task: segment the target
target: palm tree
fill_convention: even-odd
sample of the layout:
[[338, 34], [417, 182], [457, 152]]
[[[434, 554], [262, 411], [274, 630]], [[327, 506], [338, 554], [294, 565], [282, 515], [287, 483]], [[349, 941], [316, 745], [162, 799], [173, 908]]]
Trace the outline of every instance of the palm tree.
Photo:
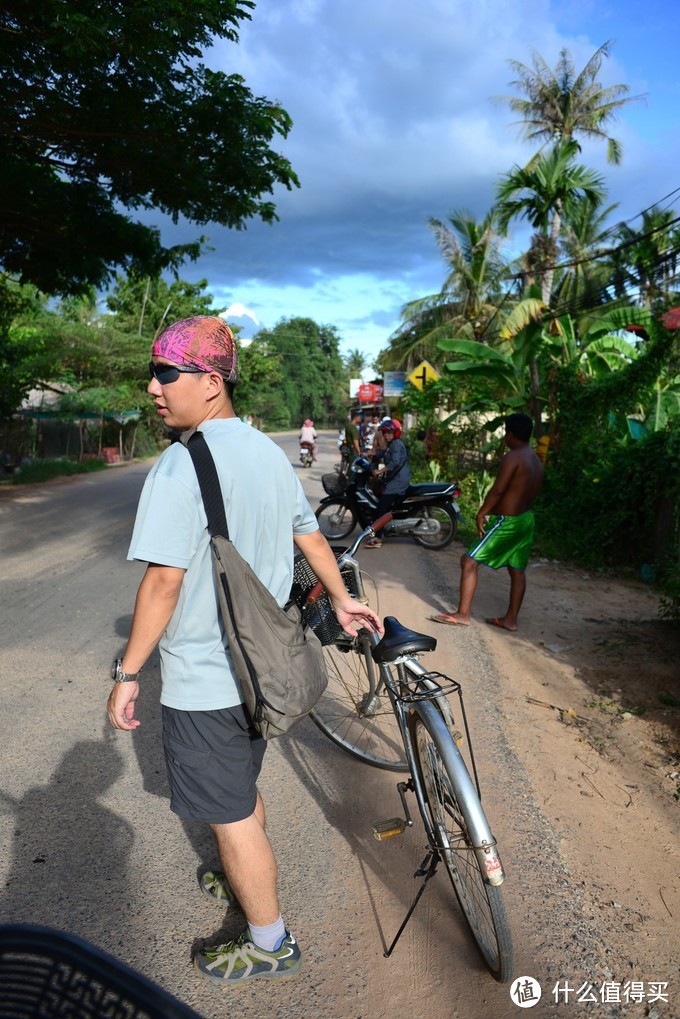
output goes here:
[[643, 212], [640, 230], [634, 230], [623, 222], [617, 230], [618, 246], [611, 254], [610, 265], [613, 275], [613, 286], [617, 297], [630, 299], [633, 292], [641, 306], [650, 307], [658, 300], [667, 297], [677, 277], [680, 243], [680, 231], [676, 225], [676, 218], [672, 210], [663, 210], [655, 206]]
[[497, 210], [499, 228], [505, 231], [513, 218], [526, 218], [537, 231], [532, 240], [532, 246], [528, 256], [528, 276], [535, 274], [540, 279], [543, 303], [549, 304], [563, 216], [569, 217], [580, 201], [596, 209], [607, 195], [603, 178], [594, 171], [574, 162], [578, 147], [574, 141], [556, 143], [548, 153], [538, 155], [529, 167], [516, 166], [501, 178], [496, 194], [499, 204]]
[[[573, 163], [579, 146], [573, 141], [560, 141], [546, 154], [539, 153], [530, 166], [523, 168], [516, 166], [502, 177], [497, 190], [499, 227], [506, 229], [512, 218], [526, 218], [537, 231], [532, 238], [530, 249], [525, 259], [525, 284], [531, 285], [535, 276], [540, 285], [540, 296], [544, 305], [550, 305], [558, 246], [563, 216], [570, 214], [578, 201], [590, 203], [595, 209], [604, 199], [606, 191], [602, 177], [590, 169]], [[533, 357], [530, 364], [532, 403], [537, 437], [541, 435], [540, 396], [540, 381], [537, 360]]]
[[359, 378], [368, 366], [368, 362], [365, 354], [357, 348], [348, 352], [343, 358], [344, 363], [350, 378]]
[[439, 293], [409, 302], [402, 310], [402, 323], [390, 339], [390, 346], [385, 356], [385, 363], [411, 366], [417, 358], [428, 357], [436, 361], [442, 358], [437, 353], [437, 341], [453, 334], [479, 340], [486, 335], [503, 295], [503, 285], [507, 264], [500, 254], [500, 240], [496, 227], [494, 212], [489, 212], [480, 223], [466, 209], [452, 212], [447, 223], [432, 216], [428, 223], [435, 236], [448, 270], [447, 277]]
[[533, 68], [512, 59], [510, 63], [518, 78], [509, 84], [524, 92], [524, 97], [500, 96], [514, 112], [521, 115], [524, 135], [528, 140], [555, 141], [570, 141], [578, 136], [590, 139], [606, 140], [608, 148], [608, 161], [617, 164], [621, 161], [622, 150], [619, 142], [608, 134], [608, 127], [622, 107], [643, 96], [628, 97], [629, 86], [620, 84], [604, 87], [597, 79], [604, 58], [609, 56], [612, 39], [596, 51], [581, 71], [577, 73], [568, 49], [562, 49], [554, 72], [537, 52], [532, 54]]
[[553, 304], [561, 312], [568, 311], [572, 314], [586, 307], [591, 308], [601, 305], [610, 300], [606, 290], [611, 281], [611, 267], [605, 256], [610, 245], [611, 228], [605, 227], [605, 223], [618, 204], [610, 205], [603, 209], [596, 208], [591, 202], [577, 200], [570, 212], [569, 218], [564, 221], [559, 244], [559, 254], [564, 263], [557, 271], [553, 295]]

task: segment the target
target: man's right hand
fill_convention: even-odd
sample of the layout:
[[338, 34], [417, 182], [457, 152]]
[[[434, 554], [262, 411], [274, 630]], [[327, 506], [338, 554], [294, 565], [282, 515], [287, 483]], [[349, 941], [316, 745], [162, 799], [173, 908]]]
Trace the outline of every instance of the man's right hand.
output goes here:
[[128, 731], [135, 729], [141, 724], [139, 720], [134, 718], [134, 712], [135, 702], [139, 694], [139, 684], [135, 681], [115, 683], [112, 689], [107, 702], [107, 710], [110, 722], [113, 728]]

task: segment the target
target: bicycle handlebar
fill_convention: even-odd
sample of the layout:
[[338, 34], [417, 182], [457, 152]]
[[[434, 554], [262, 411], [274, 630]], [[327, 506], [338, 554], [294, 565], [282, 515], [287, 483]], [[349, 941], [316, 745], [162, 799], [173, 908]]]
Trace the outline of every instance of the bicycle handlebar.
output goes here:
[[[346, 550], [343, 556], [353, 557], [360, 545], [366, 538], [373, 537], [376, 531], [380, 530], [384, 527], [394, 518], [392, 512], [387, 512], [362, 531], [357, 537], [351, 547]], [[324, 587], [321, 581], [318, 581], [311, 589], [307, 596], [306, 601], [307, 605], [312, 606], [316, 603], [324, 591]]]

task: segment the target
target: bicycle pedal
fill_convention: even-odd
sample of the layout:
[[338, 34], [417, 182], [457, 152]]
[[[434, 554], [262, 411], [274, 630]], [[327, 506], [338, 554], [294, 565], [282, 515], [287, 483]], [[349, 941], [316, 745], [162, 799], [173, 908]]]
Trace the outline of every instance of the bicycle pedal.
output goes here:
[[403, 834], [407, 826], [406, 821], [400, 818], [394, 818], [383, 821], [377, 822], [372, 825], [372, 830], [373, 836], [378, 842], [394, 836]]

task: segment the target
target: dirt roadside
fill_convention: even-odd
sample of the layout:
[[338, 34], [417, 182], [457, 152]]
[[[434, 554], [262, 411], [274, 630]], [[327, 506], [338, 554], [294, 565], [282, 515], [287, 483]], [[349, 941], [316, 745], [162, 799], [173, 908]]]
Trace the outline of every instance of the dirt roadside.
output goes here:
[[509, 744], [526, 771], [536, 805], [560, 838], [560, 851], [579, 891], [583, 914], [608, 933], [601, 955], [602, 971], [614, 981], [671, 981], [671, 1003], [638, 1007], [642, 1015], [679, 1015], [678, 952], [680, 929], [680, 882], [678, 876], [678, 819], [680, 784], [680, 632], [657, 618], [657, 596], [643, 583], [626, 582], [540, 559], [529, 566], [527, 595], [517, 635], [484, 624], [484, 618], [503, 611], [507, 595], [506, 577], [482, 570], [474, 611], [476, 624], [492, 654], [499, 681], [500, 707]]

